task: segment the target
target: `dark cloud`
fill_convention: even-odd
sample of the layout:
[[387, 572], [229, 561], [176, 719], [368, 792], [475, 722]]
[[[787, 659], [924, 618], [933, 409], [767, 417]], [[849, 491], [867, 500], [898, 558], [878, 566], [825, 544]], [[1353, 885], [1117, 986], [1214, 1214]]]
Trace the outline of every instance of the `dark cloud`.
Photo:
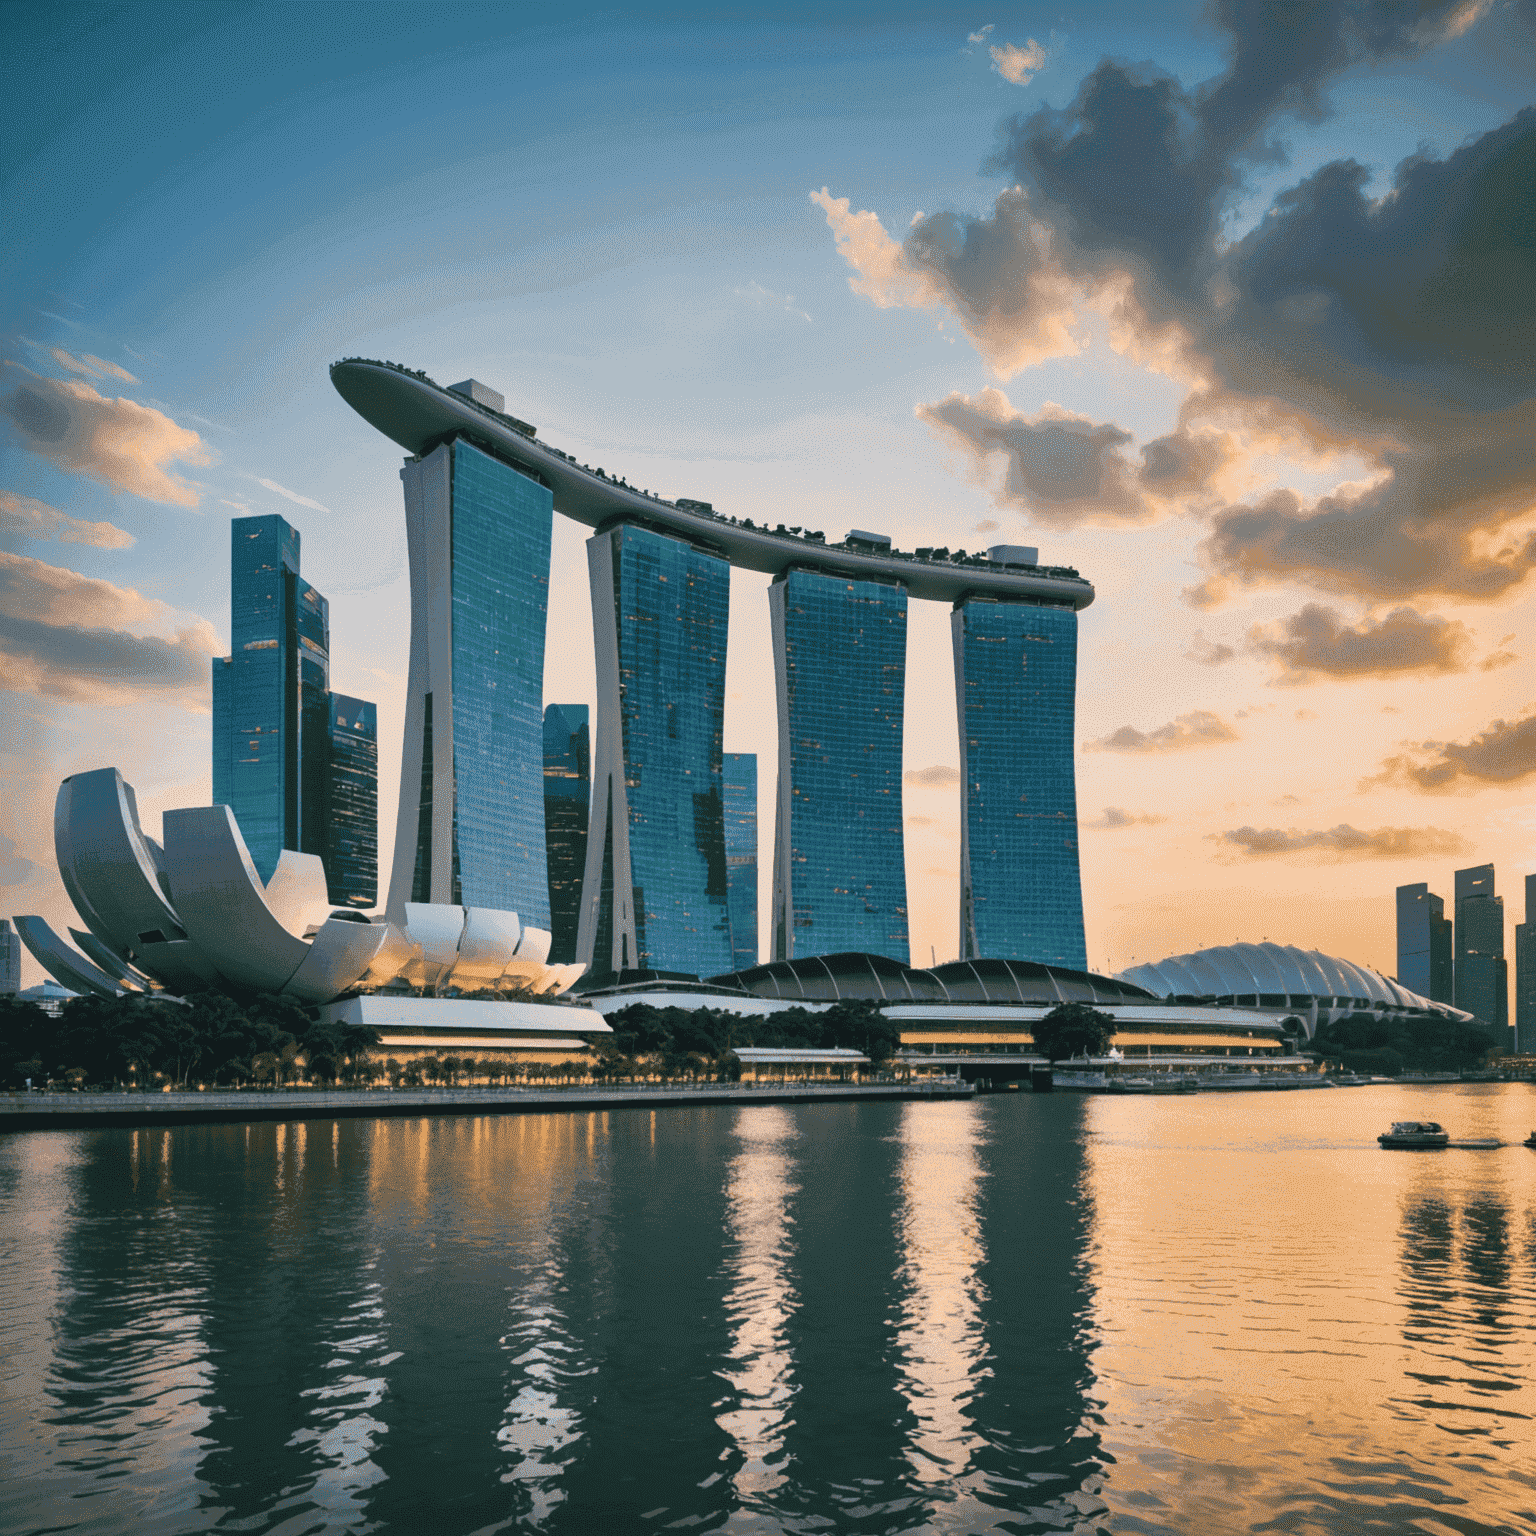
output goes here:
[[907, 771], [904, 775], [903, 781], [906, 786], [925, 788], [948, 788], [957, 787], [962, 780], [958, 769], [943, 765], [936, 765], [930, 767]]
[[1146, 732], [1131, 726], [1123, 726], [1101, 740], [1087, 743], [1084, 750], [1130, 753], [1160, 753], [1213, 745], [1240, 740], [1239, 735], [1213, 712], [1199, 710], [1180, 716], [1174, 721]]
[[[1348, 159], [1324, 166], [1286, 191], [1243, 238], [1229, 244], [1222, 227], [1253, 168], [1284, 159], [1271, 134], [1284, 121], [1326, 116], [1328, 83], [1349, 66], [1412, 55], [1477, 22], [1489, 8], [1477, 3], [1230, 3], [1216, 9], [1232, 45], [1229, 68], [1193, 89], [1154, 67], [1106, 61], [1085, 78], [1072, 104], [1010, 119], [990, 166], [1013, 184], [988, 218], [932, 214], [881, 260], [927, 303], [950, 303], [993, 367], [1003, 373], [1075, 349], [1076, 306], [1085, 301], [1106, 311], [1126, 351], [1189, 382], [1178, 432], [1147, 445], [1133, 489], [1142, 496], [1204, 496], [1240, 441], [1255, 454], [1286, 444], [1314, 455], [1354, 451], [1368, 462], [1366, 479], [1310, 501], [1288, 492], [1221, 507], [1201, 551], [1212, 578], [1195, 598], [1214, 602], [1233, 586], [1300, 580], [1325, 591], [1397, 603], [1431, 595], [1486, 602], [1508, 592], [1536, 567], [1536, 539], [1520, 526], [1536, 494], [1536, 108], [1437, 159], [1421, 154], [1402, 162], [1386, 197], [1368, 196], [1369, 170]], [[1126, 458], [1118, 427], [1080, 424], [1106, 465]], [[1528, 7], [1488, 12], [1516, 48], [1529, 48]], [[1018, 476], [1011, 493], [1035, 506], [1041, 493]]]
[[1072, 526], [1090, 519], [1116, 522], [1141, 521], [1152, 513], [1135, 484], [1133, 467], [1122, 451], [1132, 435], [1111, 424], [1099, 424], [1048, 404], [1032, 419], [1019, 414], [999, 390], [988, 388], [971, 398], [955, 392], [933, 405], [918, 405], [917, 416], [936, 428], [956, 446], [970, 453], [978, 474], [991, 454], [1004, 454], [1006, 466], [996, 500], [1028, 511], [1038, 523], [1048, 526]]
[[1137, 813], [1114, 807], [1105, 807], [1102, 816], [1097, 820], [1084, 823], [1084, 829], [1101, 830], [1117, 830], [1139, 825], [1152, 825], [1164, 823], [1168, 818], [1158, 814], [1147, 812]]
[[1510, 723], [1500, 719], [1466, 743], [1428, 743], [1415, 755], [1402, 754], [1386, 760], [1380, 775], [1362, 782], [1361, 790], [1384, 784], [1429, 793], [1448, 793], [1516, 783], [1536, 775], [1536, 713]]
[[0, 552], [0, 689], [74, 703], [108, 706], [156, 701], [175, 702], [197, 710], [207, 708], [211, 656], [221, 648], [216, 633], [204, 619], [177, 627], [171, 637], [135, 634], [124, 625], [167, 627], [175, 613], [164, 603], [130, 589], [31, 559]]
[[1301, 831], [1246, 827], [1212, 835], [1233, 856], [1254, 859], [1279, 858], [1297, 854], [1309, 856], [1312, 861], [1335, 863], [1374, 860], [1397, 860], [1461, 856], [1472, 851], [1465, 839], [1457, 832], [1436, 828], [1404, 828], [1386, 827], [1365, 831], [1343, 824], [1330, 829]]
[[1282, 664], [1277, 682], [1296, 685], [1324, 677], [1339, 679], [1462, 672], [1467, 669], [1473, 644], [1471, 632], [1461, 623], [1400, 606], [1378, 620], [1367, 618], [1352, 626], [1337, 610], [1319, 604], [1311, 604], [1273, 626], [1256, 626], [1248, 633], [1248, 649]]

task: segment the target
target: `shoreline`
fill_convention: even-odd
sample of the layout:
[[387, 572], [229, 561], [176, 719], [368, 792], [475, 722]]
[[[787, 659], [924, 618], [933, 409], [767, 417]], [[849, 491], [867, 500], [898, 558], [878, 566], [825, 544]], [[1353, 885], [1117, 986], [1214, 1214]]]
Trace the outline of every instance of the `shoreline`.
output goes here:
[[481, 1089], [243, 1090], [155, 1093], [0, 1093], [0, 1133], [124, 1126], [240, 1123], [349, 1118], [414, 1118], [422, 1116], [506, 1114], [695, 1105], [969, 1099], [977, 1092], [973, 1085], [948, 1081], [942, 1084], [731, 1085], [546, 1089]]

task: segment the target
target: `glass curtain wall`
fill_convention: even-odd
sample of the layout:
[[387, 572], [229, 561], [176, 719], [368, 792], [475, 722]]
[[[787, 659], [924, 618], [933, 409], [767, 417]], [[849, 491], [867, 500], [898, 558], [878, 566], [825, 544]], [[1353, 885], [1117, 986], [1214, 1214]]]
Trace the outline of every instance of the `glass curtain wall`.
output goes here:
[[373, 908], [378, 900], [378, 768], [377, 713], [375, 704], [338, 694], [330, 695], [330, 741], [325, 860], [330, 902], [340, 907]]
[[903, 841], [902, 774], [907, 607], [905, 587], [794, 569], [775, 579], [769, 594], [774, 639], [779, 723], [779, 756], [773, 906], [773, 947], [776, 960], [859, 950], [909, 962], [909, 939]]
[[1007, 958], [1086, 969], [1075, 788], [1074, 733], [1077, 615], [1073, 609], [966, 598], [952, 612], [962, 779], [961, 958]]
[[725, 843], [733, 964], [738, 970], [758, 964], [757, 754], [727, 753], [723, 756]]
[[593, 599], [599, 703], [593, 777], [593, 811], [577, 954], [595, 973], [648, 968], [710, 976], [732, 968], [723, 803], [722, 746], [730, 571], [727, 562], [684, 541], [626, 524], [587, 541]]
[[570, 963], [575, 959], [582, 879], [585, 864], [590, 794], [589, 710], [585, 704], [549, 705], [544, 712], [543, 754], [545, 825], [552, 942], [549, 963]]

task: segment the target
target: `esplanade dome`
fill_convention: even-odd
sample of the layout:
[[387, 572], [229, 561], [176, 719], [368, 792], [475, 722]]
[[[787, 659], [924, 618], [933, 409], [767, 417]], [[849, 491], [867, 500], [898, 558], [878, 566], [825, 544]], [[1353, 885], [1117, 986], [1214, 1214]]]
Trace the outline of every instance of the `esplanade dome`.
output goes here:
[[1448, 1004], [1422, 997], [1373, 969], [1340, 958], [1265, 941], [1216, 946], [1125, 969], [1118, 978], [1145, 989], [1159, 998], [1185, 1003], [1218, 1004], [1289, 1014], [1301, 1018], [1310, 1036], [1321, 1023], [1364, 1012], [1393, 1017], [1410, 1016], [1468, 1020], [1473, 1016]]

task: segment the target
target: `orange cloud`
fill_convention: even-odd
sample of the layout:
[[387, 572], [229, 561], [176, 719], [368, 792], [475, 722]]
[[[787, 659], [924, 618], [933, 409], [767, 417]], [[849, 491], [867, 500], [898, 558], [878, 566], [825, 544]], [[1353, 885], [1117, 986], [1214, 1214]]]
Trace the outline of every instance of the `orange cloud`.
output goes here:
[[0, 531], [38, 540], [50, 539], [108, 549], [131, 547], [135, 542], [133, 536], [109, 522], [77, 519], [39, 500], [0, 490]]
[[210, 461], [197, 433], [182, 427], [161, 412], [126, 399], [104, 397], [85, 381], [46, 379], [34, 375], [0, 401], [0, 409], [11, 417], [27, 447], [69, 473], [86, 475], [119, 490], [168, 505], [196, 506], [200, 498], [197, 489], [168, 471], [175, 462], [202, 465]]

